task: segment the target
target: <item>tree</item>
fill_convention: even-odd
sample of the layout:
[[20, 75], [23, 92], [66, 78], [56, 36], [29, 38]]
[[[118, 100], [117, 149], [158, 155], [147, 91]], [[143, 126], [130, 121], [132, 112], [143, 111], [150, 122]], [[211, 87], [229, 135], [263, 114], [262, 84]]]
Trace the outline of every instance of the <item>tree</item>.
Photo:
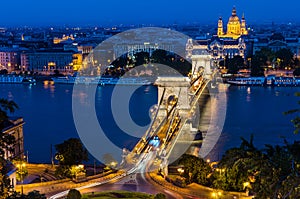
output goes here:
[[242, 68], [244, 65], [244, 59], [240, 56], [233, 56], [235, 57], [226, 60], [228, 65], [228, 73], [233, 74], [237, 74], [237, 73], [241, 67]]
[[81, 194], [78, 190], [74, 189], [72, 189], [68, 192], [67, 199], [81, 199]]
[[296, 68], [293, 73], [294, 76], [300, 76], [300, 67], [298, 68]]
[[134, 55], [135, 59], [135, 66], [139, 66], [145, 64], [147, 64], [149, 60], [149, 53], [147, 52], [140, 52], [138, 53], [137, 53]]
[[199, 158], [195, 156], [184, 154], [179, 161], [179, 164], [184, 166], [184, 171], [183, 175], [187, 180], [188, 184], [189, 183], [195, 182], [203, 185], [207, 185], [209, 182], [209, 175], [210, 175], [212, 171], [211, 168], [208, 163], [201, 158]]
[[155, 195], [154, 198], [155, 199], [166, 199], [166, 196], [164, 194], [160, 193], [159, 193]]
[[264, 71], [263, 67], [264, 65], [262, 60], [258, 57], [254, 56], [252, 59], [251, 66], [251, 76], [256, 77], [264, 76]]
[[291, 52], [292, 51], [286, 48], [282, 48], [284, 49], [281, 49], [275, 53], [276, 58], [279, 59], [279, 64], [280, 68], [285, 68], [283, 67], [291, 66], [293, 62], [293, 53]]
[[6, 99], [0, 98], [0, 129], [1, 131], [4, 127], [6, 120], [7, 122], [8, 117], [7, 112], [12, 113], [14, 113], [17, 108], [18, 110], [18, 108], [17, 104], [13, 101], [8, 100]]
[[46, 199], [46, 196], [44, 194], [40, 194], [40, 192], [38, 191], [34, 191], [30, 192], [27, 194], [28, 195], [24, 197], [27, 199]]
[[7, 75], [8, 73], [7, 69], [4, 69], [0, 70], [0, 75]]
[[156, 50], [152, 53], [151, 59], [153, 63], [159, 63], [164, 64], [166, 61], [167, 55], [167, 51], [160, 49]]
[[[245, 140], [247, 139], [241, 138], [242, 142], [239, 148], [234, 148], [227, 150], [218, 165], [221, 169], [225, 169], [226, 185], [227, 190], [234, 191], [244, 191], [245, 188], [244, 183], [249, 182], [251, 178], [255, 176], [257, 171], [264, 167], [265, 163], [265, 158], [263, 154], [254, 146], [253, 141], [253, 136], [251, 136], [250, 141]], [[214, 182], [213, 185], [218, 185], [218, 183]], [[215, 188], [221, 188], [220, 186]], [[218, 178], [215, 180], [219, 180]]]
[[7, 196], [8, 192], [9, 180], [6, 174], [8, 173], [6, 166], [8, 161], [4, 159], [4, 150], [7, 150], [12, 151], [13, 149], [12, 147], [15, 142], [15, 138], [12, 135], [1, 133], [3, 129], [8, 121], [8, 112], [13, 113], [18, 107], [16, 103], [15, 102], [4, 99], [0, 99], [0, 134], [1, 132], [0, 139], [0, 199], [4, 198]]
[[83, 161], [88, 161], [88, 153], [86, 149], [83, 146], [80, 140], [76, 138], [70, 138], [62, 143], [55, 146], [57, 152], [56, 154], [56, 158], [59, 162], [59, 166], [56, 171], [58, 175], [60, 175], [66, 177], [72, 177], [71, 174], [71, 167], [77, 165], [82, 164]]

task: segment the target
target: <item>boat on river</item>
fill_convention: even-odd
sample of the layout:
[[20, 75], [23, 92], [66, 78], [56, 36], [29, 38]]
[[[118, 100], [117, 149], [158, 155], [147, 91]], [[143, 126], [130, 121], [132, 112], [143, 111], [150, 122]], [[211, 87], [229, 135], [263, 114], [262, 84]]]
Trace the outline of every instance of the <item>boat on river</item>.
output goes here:
[[294, 77], [279, 77], [271, 75], [272, 76], [262, 77], [241, 77], [226, 79], [225, 82], [229, 84], [243, 86], [300, 86], [300, 78]]
[[76, 76], [78, 77], [72, 76], [66, 76], [62, 77], [56, 77], [51, 79], [57, 84], [87, 84], [85, 85], [95, 84], [104, 86], [105, 85], [150, 85], [151, 83], [148, 79], [136, 77], [123, 77], [119, 78], [107, 77], [94, 77]]
[[9, 75], [0, 75], [0, 83], [16, 84], [29, 83], [34, 83], [37, 81], [34, 78], [30, 77], [17, 76]]

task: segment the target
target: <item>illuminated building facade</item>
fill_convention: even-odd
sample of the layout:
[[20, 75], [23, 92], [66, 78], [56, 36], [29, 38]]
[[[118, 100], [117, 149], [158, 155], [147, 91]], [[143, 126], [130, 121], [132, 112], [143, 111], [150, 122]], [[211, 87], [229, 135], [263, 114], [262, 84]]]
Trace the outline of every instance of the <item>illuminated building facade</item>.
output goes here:
[[9, 48], [3, 48], [1, 49], [0, 50], [0, 71], [1, 69], [5, 69], [9, 72], [15, 71], [15, 70], [19, 68], [20, 62], [20, 54], [17, 50]]
[[54, 72], [54, 70], [57, 70], [61, 72], [72, 72], [73, 68], [72, 69], [73, 57], [73, 51], [62, 51], [50, 50], [47, 50], [43, 51], [39, 51], [33, 52], [23, 53], [21, 58], [22, 64], [21, 62], [22, 67], [28, 70], [32, 70], [36, 72]]
[[7, 160], [11, 160], [17, 158], [23, 159], [24, 157], [24, 144], [23, 131], [23, 127], [24, 123], [23, 118], [19, 117], [21, 118], [9, 118], [4, 124], [4, 128], [1, 133], [4, 134], [8, 134], [12, 135], [15, 139], [15, 142], [13, 146], [9, 146], [13, 148], [13, 151], [4, 149], [4, 158]]
[[217, 33], [218, 37], [223, 38], [228, 38], [237, 39], [243, 35], [248, 35], [248, 32], [246, 26], [246, 21], [243, 13], [242, 20], [239, 19], [236, 12], [236, 8], [234, 7], [232, 11], [232, 14], [229, 19], [227, 26], [227, 31], [225, 34], [224, 30], [222, 17], [219, 18], [218, 25], [218, 29]]
[[235, 56], [240, 56], [245, 59], [246, 50], [246, 46], [245, 42], [243, 38], [235, 39], [224, 39], [216, 37], [212, 37], [211, 39], [201, 40], [195, 40], [194, 42], [191, 40], [188, 41], [186, 47], [187, 53], [187, 57], [190, 57], [194, 55], [198, 55], [203, 54], [203, 52], [207, 51], [212, 58], [213, 59], [217, 61], [223, 60], [225, 57], [232, 58]]
[[233, 7], [232, 14], [227, 25], [227, 31], [228, 32], [224, 33], [223, 24], [222, 18], [219, 19], [218, 24], [218, 28], [217, 35], [213, 36], [208, 39], [195, 40], [189, 39], [186, 45], [187, 58], [191, 58], [194, 56], [202, 55], [207, 53], [211, 56], [213, 60], [217, 62], [223, 60], [227, 57], [232, 58], [235, 56], [240, 56], [245, 59], [246, 51], [246, 45], [245, 41], [244, 36], [248, 34], [246, 27], [246, 21], [243, 15], [241, 22], [236, 14], [236, 9]]

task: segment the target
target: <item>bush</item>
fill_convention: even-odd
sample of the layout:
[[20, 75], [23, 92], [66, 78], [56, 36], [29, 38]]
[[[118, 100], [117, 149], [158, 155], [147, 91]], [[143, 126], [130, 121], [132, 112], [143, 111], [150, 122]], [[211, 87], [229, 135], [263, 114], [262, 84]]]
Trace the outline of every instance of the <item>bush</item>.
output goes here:
[[159, 193], [155, 195], [154, 199], [166, 199], [166, 196], [164, 194], [160, 193]]
[[67, 199], [81, 199], [81, 194], [78, 190], [74, 189], [71, 189], [68, 194], [67, 197]]
[[293, 73], [294, 76], [300, 76], [300, 68], [296, 68]]

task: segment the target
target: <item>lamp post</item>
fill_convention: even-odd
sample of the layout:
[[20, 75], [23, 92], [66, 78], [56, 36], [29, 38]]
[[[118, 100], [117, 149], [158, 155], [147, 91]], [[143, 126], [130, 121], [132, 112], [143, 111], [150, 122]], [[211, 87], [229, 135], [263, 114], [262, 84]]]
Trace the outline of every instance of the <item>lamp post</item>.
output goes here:
[[222, 195], [223, 194], [219, 191], [214, 191], [212, 194], [212, 198], [217, 199], [221, 197]]
[[219, 172], [220, 175], [225, 172], [225, 171], [224, 167], [223, 169], [217, 168], [216, 171]]
[[26, 164], [23, 162], [22, 164], [21, 161], [18, 165], [17, 163], [18, 173], [20, 177], [21, 183], [21, 194], [23, 197], [23, 182], [26, 168]]
[[246, 196], [247, 194], [248, 196], [249, 190], [248, 190], [250, 187], [250, 183], [248, 182], [244, 182], [243, 185], [243, 189], [245, 189]]
[[184, 172], [184, 169], [180, 168], [179, 168], [176, 170], [180, 173], [180, 177]]

